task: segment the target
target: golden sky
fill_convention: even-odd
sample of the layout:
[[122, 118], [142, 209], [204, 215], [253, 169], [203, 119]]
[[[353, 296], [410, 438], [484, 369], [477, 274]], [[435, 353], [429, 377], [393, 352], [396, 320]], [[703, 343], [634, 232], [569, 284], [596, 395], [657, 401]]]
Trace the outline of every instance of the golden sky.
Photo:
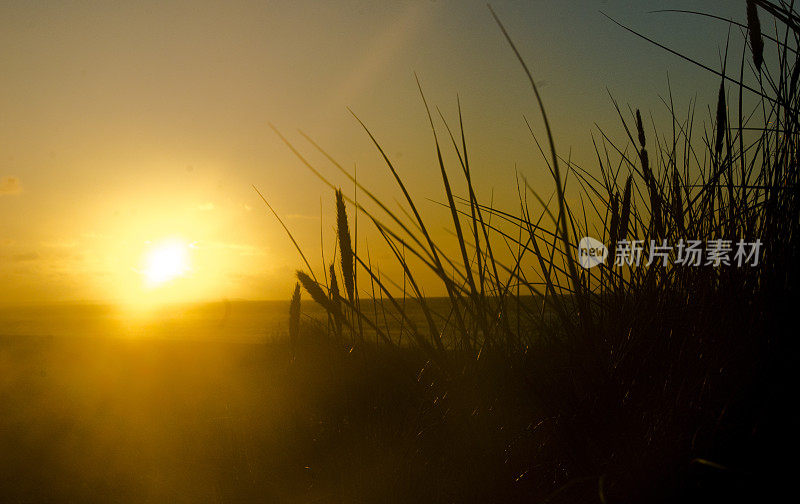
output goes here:
[[[363, 131], [345, 109], [350, 106], [381, 140], [436, 229], [442, 229], [448, 216], [424, 198], [442, 199], [431, 135], [414, 79], [417, 72], [429, 100], [454, 122], [456, 93], [463, 106], [476, 186], [484, 199], [511, 210], [516, 209], [515, 169], [550, 193], [546, 173], [524, 123], [523, 113], [541, 134], [541, 124], [525, 80], [482, 1], [459, 0], [376, 2], [245, 1], [3, 2], [0, 6], [0, 303], [87, 301], [122, 303], [288, 297], [300, 259], [251, 186], [257, 186], [294, 231], [315, 265], [319, 264], [320, 204], [325, 215], [322, 225], [330, 258], [333, 241], [333, 194], [298, 162], [270, 129], [269, 122], [280, 129], [338, 184], [346, 183], [296, 132], [303, 129], [389, 202], [398, 197], [387, 172]], [[584, 165], [592, 166], [591, 131], [596, 122], [618, 136], [621, 130], [607, 94], [657, 115], [664, 112], [657, 95], [665, 95], [668, 72], [678, 102], [696, 96], [703, 102], [714, 102], [716, 80], [616, 27], [600, 14], [600, 10], [714, 66], [720, 61], [716, 44], [724, 44], [726, 26], [674, 14], [647, 14], [656, 7], [696, 8], [695, 2], [545, 1], [498, 1], [492, 3], [539, 80], [561, 152]], [[708, 1], [705, 10], [741, 19], [745, 7]], [[377, 251], [373, 261], [391, 271], [387, 256]], [[377, 239], [362, 227], [362, 243]]]

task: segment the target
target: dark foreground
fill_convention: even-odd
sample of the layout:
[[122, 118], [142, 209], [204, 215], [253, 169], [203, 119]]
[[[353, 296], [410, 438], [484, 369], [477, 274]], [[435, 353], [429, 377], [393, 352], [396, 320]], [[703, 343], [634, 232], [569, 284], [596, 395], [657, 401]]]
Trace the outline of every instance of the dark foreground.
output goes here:
[[[329, 361], [298, 359], [291, 365], [287, 349], [281, 345], [125, 339], [4, 337], [0, 344], [0, 502], [275, 502], [386, 501], [399, 487], [405, 496], [431, 489], [412, 489], [402, 475], [422, 462], [407, 441], [416, 435], [410, 430], [420, 412], [400, 389], [407, 386], [374, 366], [369, 367], [383, 376], [332, 375]], [[380, 405], [393, 409], [391, 420], [385, 411], [372, 410]]]
[[[793, 469], [773, 461], [757, 460], [745, 472], [716, 466], [702, 458], [688, 458], [683, 446], [663, 447], [663, 453], [634, 453], [642, 440], [625, 438], [625, 427], [612, 415], [603, 422], [607, 439], [599, 439], [596, 428], [577, 440], [559, 433], [559, 423], [571, 420], [542, 417], [536, 424], [527, 423], [537, 408], [512, 370], [478, 373], [440, 397], [435, 372], [411, 354], [396, 350], [346, 352], [315, 340], [291, 363], [288, 348], [279, 343], [266, 344], [119, 339], [4, 337], [0, 341], [0, 496], [2, 502], [474, 502], [524, 502], [549, 498], [554, 502], [683, 500], [690, 497], [731, 502], [750, 495], [769, 495], [777, 481]], [[727, 418], [720, 418], [721, 428], [706, 424], [687, 442], [709, 446], [709, 434], [738, 460], [765, 439], [764, 434], [732, 432]], [[567, 476], [559, 460], [574, 465], [593, 450], [611, 450], [628, 459], [609, 462], [609, 476]], [[631, 474], [615, 474], [613, 467], [630, 468]], [[659, 419], [651, 417], [656, 432]], [[725, 411], [734, 417], [742, 411]]]

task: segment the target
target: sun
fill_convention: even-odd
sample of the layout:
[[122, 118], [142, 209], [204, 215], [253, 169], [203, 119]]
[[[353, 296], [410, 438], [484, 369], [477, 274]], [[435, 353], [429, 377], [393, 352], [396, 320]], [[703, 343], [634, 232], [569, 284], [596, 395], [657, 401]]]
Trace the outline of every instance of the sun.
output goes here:
[[147, 285], [151, 287], [155, 287], [160, 286], [186, 274], [189, 269], [189, 260], [188, 245], [180, 240], [169, 240], [153, 245], [146, 253], [144, 260], [144, 266], [141, 272]]

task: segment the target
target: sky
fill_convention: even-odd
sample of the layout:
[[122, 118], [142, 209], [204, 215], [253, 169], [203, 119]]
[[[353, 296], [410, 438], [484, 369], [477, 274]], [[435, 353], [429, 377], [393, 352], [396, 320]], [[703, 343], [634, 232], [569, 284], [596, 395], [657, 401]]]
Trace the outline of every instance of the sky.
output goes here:
[[[333, 192], [304, 167], [271, 129], [272, 123], [336, 184], [352, 195], [352, 187], [297, 131], [304, 131], [387, 202], [400, 197], [384, 164], [348, 108], [369, 126], [394, 162], [443, 244], [451, 238], [444, 229], [447, 216], [435, 203], [443, 198], [431, 133], [415, 79], [417, 74], [429, 105], [439, 107], [448, 121], [457, 121], [456, 96], [461, 102], [478, 196], [502, 208], [516, 209], [516, 172], [547, 194], [553, 186], [524, 122], [527, 117], [537, 135], [544, 131], [530, 87], [483, 1], [464, 0], [355, 1], [144, 1], [134, 2], [2, 2], [0, 10], [0, 304], [71, 302], [130, 303], [234, 299], [288, 299], [302, 261], [253, 188], [257, 187], [286, 222], [314, 265], [320, 264], [320, 228], [330, 261], [333, 248]], [[540, 87], [560, 152], [590, 170], [595, 162], [591, 136], [599, 127], [616, 139], [624, 135], [608, 94], [658, 120], [667, 113], [658, 96], [666, 96], [668, 75], [677, 105], [695, 97], [702, 106], [716, 103], [717, 78], [624, 31], [601, 13], [717, 68], [727, 32], [726, 24], [685, 14], [651, 12], [658, 9], [697, 9], [742, 21], [745, 1], [496, 1], [492, 4], [530, 66]], [[154, 270], [181, 255], [178, 274], [153, 287]], [[392, 273], [390, 257], [377, 249], [372, 262]], [[358, 236], [362, 244], [378, 240], [363, 224]]]

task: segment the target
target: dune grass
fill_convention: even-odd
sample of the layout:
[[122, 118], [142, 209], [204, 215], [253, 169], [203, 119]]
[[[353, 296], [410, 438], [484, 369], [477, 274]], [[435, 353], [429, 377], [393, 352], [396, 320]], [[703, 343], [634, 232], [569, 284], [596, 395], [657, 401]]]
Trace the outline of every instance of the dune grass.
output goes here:
[[[333, 375], [350, 376], [352, 388], [339, 390], [362, 417], [343, 410], [326, 417], [330, 428], [388, 437], [405, 448], [409, 459], [394, 466], [397, 476], [384, 490], [398, 502], [412, 498], [432, 502], [615, 502], [681, 500], [691, 497], [738, 498], [789, 482], [789, 468], [770, 465], [790, 426], [782, 411], [784, 399], [790, 397], [789, 348], [797, 281], [798, 235], [799, 62], [800, 16], [791, 4], [754, 0], [746, 2], [747, 25], [729, 22], [734, 34], [723, 54], [740, 42], [743, 56], [739, 68], [708, 69], [720, 77], [717, 104], [700, 134], [694, 102], [682, 113], [669, 98], [663, 102], [672, 120], [667, 136], [648, 126], [639, 110], [626, 111], [613, 101], [628, 138], [614, 140], [601, 130], [595, 139], [596, 165], [586, 169], [559, 155], [533, 75], [498, 18], [494, 17], [530, 83], [546, 132], [546, 149], [533, 137], [556, 187], [549, 198], [524, 182], [520, 189], [520, 213], [512, 214], [480, 201], [472, 180], [469, 150], [459, 105], [456, 129], [437, 110], [439, 129], [420, 85], [421, 98], [428, 115], [443, 191], [443, 206], [448, 209], [459, 249], [445, 251], [437, 244], [415, 200], [374, 133], [357, 117], [404, 196], [405, 213], [393, 211], [308, 137], [309, 143], [349, 178], [363, 197], [357, 202], [332, 185], [279, 131], [278, 135], [300, 160], [336, 192], [337, 256], [322, 275], [315, 275], [307, 261], [297, 284], [330, 314], [327, 325], [304, 321], [295, 359], [329, 359]], [[657, 261], [647, 264], [648, 246], [719, 240], [762, 242], [758, 265], [681, 265]], [[371, 263], [368, 249], [355, 247], [347, 210], [375, 227], [403, 272], [403, 279], [389, 279]], [[611, 245], [606, 264], [586, 270], [577, 265], [577, 242], [588, 235]], [[643, 264], [634, 268], [614, 267], [614, 244], [621, 240], [644, 240]], [[418, 273], [420, 265], [435, 275], [447, 297], [438, 301], [425, 297]], [[299, 287], [292, 300], [292, 341], [299, 341]], [[455, 194], [451, 179], [457, 173], [465, 179], [467, 194]], [[458, 166], [446, 166], [443, 149], [454, 151]], [[343, 473], [340, 478], [355, 496], [359, 487]], [[762, 34], [762, 27], [775, 25], [775, 35]], [[568, 183], [577, 195], [568, 199]]]

